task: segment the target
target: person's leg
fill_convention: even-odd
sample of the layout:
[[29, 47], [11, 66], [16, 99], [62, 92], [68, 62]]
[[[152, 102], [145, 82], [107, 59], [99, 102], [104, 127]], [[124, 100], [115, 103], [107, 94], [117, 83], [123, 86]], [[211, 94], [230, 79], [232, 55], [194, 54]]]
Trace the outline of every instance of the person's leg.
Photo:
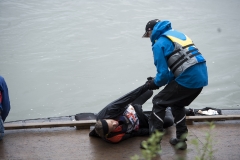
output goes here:
[[174, 122], [176, 125], [176, 138], [171, 138], [169, 142], [173, 145], [177, 145], [180, 141], [182, 144], [183, 145], [180, 145], [178, 149], [185, 150], [187, 147], [187, 142], [186, 144], [187, 139], [186, 139], [188, 131], [186, 124], [186, 113], [185, 106], [188, 106], [200, 93], [202, 89], [203, 88], [196, 89], [192, 89], [186, 88], [182, 86], [178, 85], [178, 91], [180, 95], [185, 95], [180, 98], [183, 98], [176, 103], [175, 103], [171, 106], [173, 115], [174, 117]]
[[134, 104], [133, 106], [137, 114], [139, 121], [139, 127], [142, 128], [149, 128], [148, 117], [143, 113], [142, 106], [137, 104]]
[[151, 114], [149, 118], [149, 133], [150, 135], [156, 131], [154, 130], [157, 130], [161, 132], [163, 132], [163, 128], [165, 113], [166, 107], [164, 106], [158, 105], [154, 104], [156, 105], [153, 105], [153, 108]]
[[153, 105], [152, 113], [151, 113], [150, 117], [150, 121], [149, 125], [150, 129], [150, 133], [154, 132], [154, 130], [157, 130], [161, 132], [163, 131], [163, 127], [166, 110], [166, 109], [172, 102], [172, 98], [170, 97], [173, 97], [176, 84], [176, 82], [171, 82], [161, 91], [156, 95], [154, 96], [152, 101]]
[[172, 106], [172, 111], [174, 118], [174, 122], [176, 125], [176, 135], [177, 139], [181, 139], [183, 137], [181, 136], [188, 133], [188, 131], [185, 121], [186, 123], [186, 117], [185, 110], [184, 106]]
[[176, 135], [177, 139], [180, 139], [182, 135], [188, 132], [188, 130], [186, 124], [186, 113], [185, 106], [188, 106], [200, 93], [202, 89], [203, 88], [197, 89], [190, 89], [180, 86], [180, 90], [181, 94], [187, 95], [188, 96], [184, 98], [177, 103], [171, 106], [173, 115], [175, 119], [174, 118], [174, 122], [176, 125]]
[[174, 123], [174, 119], [172, 113], [171, 107], [167, 107], [165, 113], [164, 121], [163, 128], [167, 128], [173, 125]]
[[0, 140], [2, 140], [4, 135], [4, 128], [3, 121], [1, 115], [1, 111], [0, 113]]
[[[175, 122], [181, 122], [176, 126], [178, 131], [177, 132], [179, 136], [180, 136], [187, 131], [187, 128], [185, 123], [185, 119], [183, 115], [185, 115], [185, 111], [184, 107], [189, 105], [197, 96], [201, 92], [202, 88], [196, 89], [192, 89], [186, 88], [180, 85], [175, 81], [172, 81], [161, 91], [153, 98], [153, 105], [162, 106], [179, 106], [179, 108], [176, 108], [176, 111], [174, 111], [174, 115], [176, 119]], [[180, 121], [182, 117], [183, 119], [184, 120]], [[161, 124], [162, 123], [158, 124], [161, 125]]]
[[176, 138], [171, 138], [169, 142], [171, 143], [169, 144], [176, 145], [180, 142], [183, 144], [177, 147], [180, 147], [177, 149], [185, 150], [187, 147], [186, 138], [188, 131], [185, 121], [186, 119], [186, 114], [184, 106], [172, 106], [172, 111], [174, 118], [174, 122], [176, 125]]
[[97, 120], [100, 119], [112, 119], [116, 118], [122, 114], [125, 110], [127, 106], [128, 105], [135, 101], [138, 98], [147, 91], [148, 91], [148, 86], [144, 84], [144, 85], [141, 86], [135, 89], [119, 98], [109, 104], [100, 111], [97, 115]]
[[141, 95], [131, 103], [133, 106], [138, 116], [139, 120], [140, 128], [147, 128], [149, 127], [148, 118], [143, 112], [142, 107], [143, 104], [153, 95], [153, 91], [151, 90], [147, 90], [146, 92]]
[[153, 91], [152, 90], [148, 90], [140, 96], [132, 102], [132, 105], [137, 104], [142, 105], [153, 95]]
[[172, 106], [172, 111], [174, 118], [174, 122], [176, 125], [176, 138], [172, 138], [169, 140], [170, 144], [174, 145], [174, 146], [181, 142], [181, 145], [178, 145], [178, 149], [185, 150], [187, 147], [187, 142], [186, 144], [187, 139], [186, 139], [188, 131], [186, 124], [186, 114], [185, 107], [183, 106]]
[[[149, 122], [149, 135], [153, 134], [157, 131], [163, 132], [163, 126], [165, 114], [166, 107], [157, 105], [153, 105], [152, 111], [149, 117], [148, 124]], [[143, 144], [143, 142], [141, 142], [140, 147], [142, 149], [146, 149]], [[156, 145], [159, 145], [161, 141], [161, 137], [159, 140], [160, 141], [155, 141]]]

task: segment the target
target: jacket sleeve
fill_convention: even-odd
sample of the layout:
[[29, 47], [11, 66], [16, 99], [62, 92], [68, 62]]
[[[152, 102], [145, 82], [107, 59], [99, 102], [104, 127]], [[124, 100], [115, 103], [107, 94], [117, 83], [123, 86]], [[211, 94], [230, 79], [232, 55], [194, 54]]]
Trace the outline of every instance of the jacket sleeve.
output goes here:
[[9, 98], [8, 89], [7, 85], [3, 77], [0, 76], [0, 90], [2, 98], [2, 102], [0, 102], [0, 109], [2, 110], [1, 115], [3, 122], [4, 122], [9, 113], [10, 109], [10, 102]]
[[174, 78], [170, 71], [169, 70], [167, 62], [165, 56], [169, 54], [173, 51], [174, 47], [173, 43], [165, 37], [161, 37], [153, 46], [152, 48], [154, 60], [154, 64], [156, 67], [157, 71], [154, 82], [155, 82], [156, 85], [160, 87], [165, 85], [170, 82]]
[[146, 86], [145, 84], [141, 86], [126, 94], [118, 99], [114, 101], [109, 104], [104, 108], [97, 114], [97, 120], [100, 119], [113, 119], [121, 115], [125, 110], [127, 105], [134, 101], [137, 98], [148, 90], [147, 84]]

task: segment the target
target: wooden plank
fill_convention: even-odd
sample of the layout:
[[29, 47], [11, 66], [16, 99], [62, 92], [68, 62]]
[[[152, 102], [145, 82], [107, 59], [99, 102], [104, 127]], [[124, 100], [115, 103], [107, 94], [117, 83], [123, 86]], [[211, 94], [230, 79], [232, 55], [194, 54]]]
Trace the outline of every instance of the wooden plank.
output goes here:
[[[79, 121], [67, 121], [51, 122], [33, 123], [5, 123], [4, 126], [5, 130], [22, 129], [41, 128], [63, 127], [71, 127], [76, 126], [78, 130], [79, 129], [88, 128], [96, 123], [96, 120], [81, 120]], [[217, 115], [213, 116], [186, 116], [186, 123], [189, 124], [193, 124], [193, 122], [197, 122], [212, 121], [231, 120], [238, 120], [240, 119], [240, 115]]]
[[78, 128], [88, 128], [96, 123], [96, 120], [83, 120], [79, 121], [66, 121], [52, 122], [34, 123], [10, 123], [4, 124], [4, 126], [5, 130], [22, 129], [40, 128], [44, 128], [61, 127], [71, 127], [76, 126]]
[[220, 120], [218, 119], [222, 120], [220, 119], [229, 120], [236, 120], [240, 119], [240, 115], [215, 115], [213, 116], [186, 116], [186, 119], [193, 120], [204, 120], [202, 121], [206, 120], [204, 121], [209, 120]]
[[212, 121], [217, 121], [232, 120], [238, 120], [240, 119], [240, 115], [216, 115], [212, 116], [186, 116], [186, 124], [188, 125], [192, 125], [194, 121], [195, 122], [199, 122]]

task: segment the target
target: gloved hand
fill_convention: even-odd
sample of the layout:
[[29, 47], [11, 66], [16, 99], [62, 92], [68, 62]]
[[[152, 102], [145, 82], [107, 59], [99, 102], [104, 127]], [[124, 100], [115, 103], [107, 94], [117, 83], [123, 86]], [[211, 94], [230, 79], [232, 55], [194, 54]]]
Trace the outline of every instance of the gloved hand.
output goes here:
[[149, 90], [155, 90], [161, 88], [154, 83], [154, 79], [151, 80], [148, 80], [146, 83], [148, 87]]
[[153, 80], [155, 78], [153, 77], [149, 77], [147, 78], [148, 82], [149, 80]]

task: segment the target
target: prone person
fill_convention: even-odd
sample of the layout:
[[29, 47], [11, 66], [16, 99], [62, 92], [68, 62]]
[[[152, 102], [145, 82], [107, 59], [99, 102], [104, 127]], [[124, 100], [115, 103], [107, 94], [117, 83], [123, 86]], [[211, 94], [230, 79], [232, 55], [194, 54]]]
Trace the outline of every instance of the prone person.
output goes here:
[[[153, 95], [153, 91], [149, 90], [149, 86], [147, 83], [143, 85], [126, 94], [118, 99], [112, 102], [102, 109], [97, 115], [97, 121], [93, 130], [89, 134], [89, 136], [100, 137], [105, 141], [111, 143], [118, 143], [129, 138], [137, 136], [149, 136], [149, 130], [148, 115], [144, 113], [142, 109], [142, 105]], [[170, 107], [168, 108], [165, 115], [164, 122], [164, 128], [167, 128], [173, 125], [173, 118]]]

